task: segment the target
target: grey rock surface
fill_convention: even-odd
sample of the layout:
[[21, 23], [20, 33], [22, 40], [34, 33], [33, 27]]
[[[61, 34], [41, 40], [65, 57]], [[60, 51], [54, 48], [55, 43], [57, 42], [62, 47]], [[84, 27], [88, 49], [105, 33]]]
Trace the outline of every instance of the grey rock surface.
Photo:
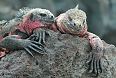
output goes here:
[[[13, 51], [8, 54], [0, 60], [0, 78], [95, 78], [97, 77], [90, 77], [94, 75], [89, 73], [88, 72], [88, 64], [86, 63], [87, 59], [87, 56], [91, 50], [91, 48], [89, 44], [89, 41], [84, 38], [79, 38], [81, 37], [65, 34], [61, 34], [58, 32], [56, 32], [50, 31], [51, 36], [50, 37], [48, 36], [46, 40], [46, 45], [45, 50], [46, 50], [44, 55], [41, 55], [37, 53], [33, 52], [34, 56], [35, 56], [34, 58], [29, 55], [28, 53], [23, 50], [15, 51]], [[103, 65], [103, 73], [99, 76], [97, 78], [116, 78], [116, 61], [115, 63], [116, 57], [116, 49], [114, 45], [112, 45], [108, 44], [103, 41], [104, 45], [104, 55], [102, 59]]]

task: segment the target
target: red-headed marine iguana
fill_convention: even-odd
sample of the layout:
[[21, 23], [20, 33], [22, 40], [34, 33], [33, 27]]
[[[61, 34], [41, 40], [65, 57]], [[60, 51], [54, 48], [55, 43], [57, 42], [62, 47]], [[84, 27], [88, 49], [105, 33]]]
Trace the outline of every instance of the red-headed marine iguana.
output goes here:
[[9, 52], [11, 50], [25, 49], [27, 52], [33, 56], [33, 55], [30, 50], [32, 50], [38, 53], [43, 54], [43, 53], [39, 51], [41, 51], [43, 46], [41, 40], [42, 42], [41, 38], [39, 38], [39, 42], [32, 40], [30, 40], [32, 34], [37, 32], [35, 31], [37, 31], [41, 32], [44, 36], [47, 32], [45, 33], [44, 31], [43, 34], [41, 30], [42, 27], [46, 27], [52, 25], [54, 22], [54, 16], [49, 10], [38, 8], [33, 8], [33, 9], [25, 7], [25, 8], [20, 9], [18, 14], [15, 17], [15, 18], [9, 21], [1, 21], [0, 28], [0, 57], [1, 57], [5, 56], [7, 52]]

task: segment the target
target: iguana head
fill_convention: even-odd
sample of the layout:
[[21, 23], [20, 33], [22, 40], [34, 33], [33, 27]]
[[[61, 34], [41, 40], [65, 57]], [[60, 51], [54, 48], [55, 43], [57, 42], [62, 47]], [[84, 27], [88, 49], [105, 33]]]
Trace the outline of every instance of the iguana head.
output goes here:
[[61, 25], [61, 31], [63, 28], [64, 32], [67, 32], [71, 34], [81, 34], [79, 33], [84, 34], [85, 31], [86, 33], [87, 28], [85, 28], [86, 24], [86, 13], [83, 11], [78, 9], [78, 4], [74, 9], [70, 9], [64, 13], [58, 16], [57, 21], [58, 22], [57, 25], [58, 23], [60, 27]]
[[23, 18], [25, 21], [25, 18], [29, 20], [35, 22], [33, 21], [38, 21], [43, 23], [45, 25], [51, 25], [54, 21], [54, 16], [49, 10], [45, 9], [37, 8], [33, 8], [33, 9], [25, 7], [25, 8], [20, 9], [20, 11], [16, 16], [16, 18]]

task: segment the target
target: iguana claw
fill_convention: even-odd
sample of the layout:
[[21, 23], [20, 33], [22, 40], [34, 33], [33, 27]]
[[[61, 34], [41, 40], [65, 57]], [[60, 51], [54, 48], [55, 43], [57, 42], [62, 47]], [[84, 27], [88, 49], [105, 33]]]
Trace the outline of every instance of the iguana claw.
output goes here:
[[93, 52], [96, 50], [92, 50], [94, 51], [92, 52], [89, 54], [87, 63], [89, 64], [89, 73], [93, 73], [92, 72], [97, 76], [101, 73], [102, 73], [102, 68], [103, 70], [101, 60], [99, 57], [100, 54], [95, 52]]
[[33, 32], [32, 38], [29, 40], [33, 40], [38, 42], [42, 44], [45, 44], [45, 41], [46, 35], [49, 35], [49, 32], [45, 31], [47, 30], [43, 28], [36, 28]]
[[[34, 50], [32, 51], [36, 52], [40, 54], [45, 54], [43, 53], [44, 49], [42, 49], [43, 45], [42, 44], [35, 41], [30, 41], [30, 39], [28, 44], [30, 44], [23, 48], [30, 54], [30, 55], [34, 57], [34, 56], [30, 50]], [[43, 52], [40, 52], [41, 51]]]

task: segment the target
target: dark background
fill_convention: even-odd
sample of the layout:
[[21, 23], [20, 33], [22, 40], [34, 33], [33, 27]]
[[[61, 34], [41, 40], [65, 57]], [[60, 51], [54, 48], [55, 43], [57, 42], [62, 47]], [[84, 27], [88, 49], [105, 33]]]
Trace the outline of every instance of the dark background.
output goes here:
[[62, 13], [68, 10], [69, 9], [73, 8], [78, 4], [79, 4], [79, 8], [85, 11], [87, 15], [88, 31], [89, 31], [96, 34], [96, 35], [100, 36], [100, 38], [104, 40], [108, 43], [112, 43], [112, 44], [116, 45], [116, 0], [0, 0], [0, 20], [9, 20], [14, 18], [14, 16], [20, 8], [24, 7], [39, 8], [37, 7], [41, 8], [45, 8], [48, 9], [56, 16], [57, 16]]

